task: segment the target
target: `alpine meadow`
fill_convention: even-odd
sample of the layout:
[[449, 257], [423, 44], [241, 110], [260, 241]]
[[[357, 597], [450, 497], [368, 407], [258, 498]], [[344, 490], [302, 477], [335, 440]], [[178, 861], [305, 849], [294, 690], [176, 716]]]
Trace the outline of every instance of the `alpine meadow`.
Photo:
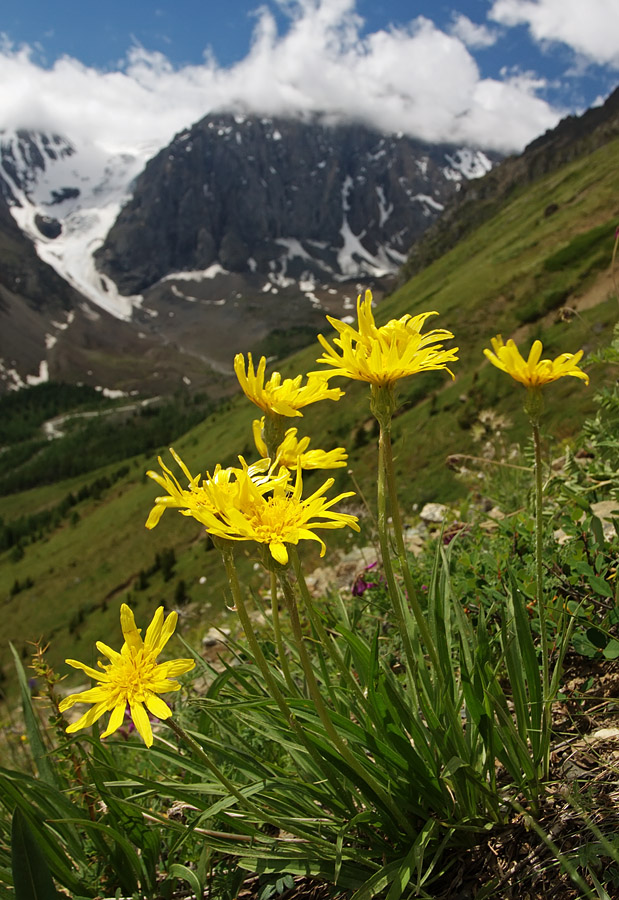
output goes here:
[[0, 788], [0, 898], [313, 898], [461, 900], [613, 898], [619, 891], [618, 793], [619, 587], [618, 198], [619, 92], [598, 109], [564, 123], [480, 178], [468, 181], [414, 246], [396, 277], [377, 286], [360, 277], [355, 308], [329, 312], [315, 333], [300, 319], [229, 354], [236, 381], [218, 374], [191, 389], [117, 399], [87, 386], [53, 381], [0, 396], [0, 597], [2, 601]]

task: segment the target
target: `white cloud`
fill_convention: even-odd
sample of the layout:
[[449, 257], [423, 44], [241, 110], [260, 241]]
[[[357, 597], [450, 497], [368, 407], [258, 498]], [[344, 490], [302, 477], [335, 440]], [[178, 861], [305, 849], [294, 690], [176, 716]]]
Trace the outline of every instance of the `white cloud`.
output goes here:
[[329, 119], [358, 119], [390, 131], [401, 131], [425, 140], [476, 144], [508, 151], [516, 150], [558, 121], [559, 112], [538, 96], [540, 81], [523, 76], [483, 79], [464, 39], [464, 31], [480, 40], [480, 26], [460, 24], [459, 33], [446, 34], [427, 19], [419, 16], [404, 27], [382, 30], [363, 36], [362, 21], [355, 11], [355, 0], [278, 0], [279, 7], [289, 18], [289, 29], [280, 34], [273, 13], [265, 6], [258, 8], [252, 43], [244, 60], [229, 68], [221, 67], [207, 54], [204, 64], [174, 68], [164, 55], [133, 47], [117, 71], [100, 72], [66, 56], [47, 69], [39, 65], [31, 48], [0, 45], [0, 82], [12, 88], [0, 93], [0, 127], [50, 128], [75, 140], [92, 143], [105, 153], [132, 152], [144, 157], [170, 141], [173, 135], [211, 111], [241, 107], [262, 114], [324, 113]]
[[523, 24], [528, 25], [532, 36], [537, 42], [563, 42], [590, 61], [619, 68], [619, 3], [615, 0], [495, 0], [488, 16], [493, 20], [508, 26]]
[[498, 36], [495, 30], [490, 29], [486, 26], [473, 23], [466, 15], [454, 13], [452, 19], [452, 24], [450, 29], [450, 33], [461, 40], [465, 45], [473, 49], [479, 49], [492, 46], [496, 43]]

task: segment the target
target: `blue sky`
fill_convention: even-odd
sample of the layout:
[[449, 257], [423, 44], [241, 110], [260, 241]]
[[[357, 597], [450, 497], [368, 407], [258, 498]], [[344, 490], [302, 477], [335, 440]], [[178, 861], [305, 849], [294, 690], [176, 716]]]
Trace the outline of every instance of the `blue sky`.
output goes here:
[[57, 123], [58, 130], [80, 132], [80, 137], [130, 151], [141, 142], [160, 146], [181, 129], [215, 108], [241, 107], [270, 114], [324, 111], [333, 118], [358, 118], [387, 130], [402, 130], [428, 140], [454, 140], [516, 151], [567, 113], [581, 111], [605, 97], [619, 80], [619, 0], [328, 0], [178, 0], [174, 3], [64, 0], [4, 0], [0, 9], [0, 79], [15, 89], [0, 94], [0, 127]]

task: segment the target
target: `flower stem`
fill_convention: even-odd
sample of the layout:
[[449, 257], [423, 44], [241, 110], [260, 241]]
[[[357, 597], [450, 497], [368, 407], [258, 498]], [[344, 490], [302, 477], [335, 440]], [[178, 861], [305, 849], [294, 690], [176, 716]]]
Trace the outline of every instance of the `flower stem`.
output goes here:
[[324, 647], [333, 661], [343, 681], [355, 695], [363, 708], [367, 710], [368, 702], [355, 678], [351, 673], [350, 667], [345, 661], [336, 643], [329, 636], [315, 607], [305, 579], [303, 571], [296, 548], [292, 547], [290, 554], [302, 599], [322, 646]]
[[[294, 715], [275, 680], [255, 634], [253, 627], [245, 606], [234, 561], [233, 549], [223, 541], [218, 544], [224, 563], [235, 607], [251, 651], [265, 681], [270, 695], [275, 701], [289, 726], [317, 766], [325, 771], [324, 763], [316, 749], [312, 744]], [[341, 796], [344, 789], [337, 779], [327, 772], [332, 787], [335, 793]], [[298, 696], [299, 692], [296, 688], [294, 693]]]
[[219, 545], [232, 595], [234, 606], [237, 612], [251, 651], [267, 685], [270, 694], [291, 726], [294, 727], [294, 717], [276, 682], [258, 641], [245, 605], [234, 562], [234, 552], [229, 546]]
[[[258, 822], [267, 823], [279, 829], [282, 823], [278, 815], [270, 816], [265, 812], [265, 808], [256, 805], [237, 788], [211, 759], [199, 743], [172, 718], [164, 720], [179, 739], [189, 747], [196, 757], [200, 760], [228, 792], [238, 800], [239, 804], [254, 816]], [[306, 832], [296, 829], [294, 823], [286, 821], [286, 830], [298, 837], [305, 840], [307, 836]]]
[[227, 777], [212, 760], [196, 740], [190, 735], [172, 718], [167, 718], [165, 722], [182, 742], [184, 742], [216, 778], [229, 793], [237, 799], [239, 803], [255, 815], [262, 821], [265, 821], [264, 811], [252, 803]]
[[541, 761], [542, 779], [547, 780], [549, 775], [550, 731], [550, 709], [551, 699], [550, 695], [549, 654], [545, 603], [543, 587], [543, 491], [541, 443], [538, 420], [532, 418], [531, 422], [533, 434], [534, 452], [535, 506], [535, 558], [536, 580], [536, 598], [538, 614], [540, 625], [540, 635], [542, 655], [542, 738], [543, 756]]
[[410, 824], [396, 804], [377, 781], [361, 764], [341, 737], [334, 726], [319, 689], [307, 651], [300, 623], [294, 590], [286, 573], [282, 571], [279, 576], [291, 621], [293, 632], [310, 695], [321, 722], [329, 739], [345, 761], [364, 782], [407, 833], [412, 833]]
[[287, 419], [283, 416], [272, 412], [266, 412], [264, 420], [264, 439], [269, 457], [272, 463], [275, 461], [278, 449], [283, 440], [285, 435]]
[[391, 387], [373, 387], [372, 410], [379, 423], [378, 493], [377, 497], [379, 537], [384, 571], [387, 580], [390, 596], [401, 634], [409, 671], [411, 675], [416, 670], [416, 660], [400, 591], [395, 580], [391, 559], [387, 513], [388, 500], [392, 519], [397, 554], [409, 601], [419, 632], [436, 673], [440, 678], [441, 670], [437, 651], [418, 599], [408, 565], [404, 543], [395, 482], [391, 443], [391, 426], [394, 404]]
[[297, 684], [295, 683], [291, 673], [285, 646], [282, 637], [279, 610], [278, 585], [276, 573], [272, 570], [270, 571], [271, 609], [272, 613], [271, 618], [280, 665], [288, 688], [292, 695], [300, 696], [300, 692]]

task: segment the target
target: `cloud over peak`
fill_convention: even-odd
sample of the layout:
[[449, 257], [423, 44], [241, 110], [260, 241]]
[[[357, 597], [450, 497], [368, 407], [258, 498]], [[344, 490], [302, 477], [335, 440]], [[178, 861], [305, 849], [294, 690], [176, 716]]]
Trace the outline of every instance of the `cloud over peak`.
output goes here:
[[[257, 10], [253, 37], [246, 57], [231, 67], [222, 67], [207, 53], [202, 64], [175, 68], [165, 56], [134, 45], [116, 71], [100, 71], [65, 56], [46, 68], [38, 62], [32, 48], [11, 46], [7, 39], [0, 46], [0, 79], [12, 89], [0, 93], [0, 126], [51, 129], [79, 141], [91, 143], [106, 153], [130, 152], [144, 157], [170, 141], [173, 135], [212, 111], [238, 108], [266, 115], [323, 114], [331, 120], [359, 120], [386, 131], [403, 132], [427, 141], [477, 145], [507, 151], [518, 150], [537, 135], [557, 123], [560, 113], [539, 95], [542, 80], [518, 74], [483, 79], [470, 48], [489, 46], [496, 33], [459, 15], [448, 32], [421, 16], [402, 26], [365, 33], [353, 0], [279, 0], [278, 9], [288, 17], [288, 27], [281, 33], [272, 9], [264, 5]], [[524, 0], [497, 0], [492, 10], [498, 22], [522, 13]]]

